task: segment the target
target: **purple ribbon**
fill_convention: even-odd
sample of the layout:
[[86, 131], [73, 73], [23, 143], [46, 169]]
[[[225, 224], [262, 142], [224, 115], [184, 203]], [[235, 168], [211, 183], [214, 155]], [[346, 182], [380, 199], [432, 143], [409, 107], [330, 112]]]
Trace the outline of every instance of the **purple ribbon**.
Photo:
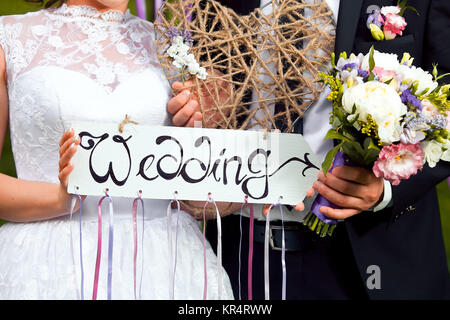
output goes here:
[[145, 0], [135, 0], [137, 14], [139, 18], [147, 20], [146, 9], [146, 5]]
[[[78, 199], [80, 204], [79, 211], [79, 247], [80, 265], [81, 273], [80, 290], [81, 288], [80, 296], [81, 300], [84, 300], [84, 269], [83, 264], [82, 243], [82, 199], [80, 195], [77, 194], [75, 195]], [[75, 206], [76, 202], [76, 198], [74, 197], [72, 201], [72, 204], [70, 214], [70, 220], [72, 220], [73, 210]]]
[[158, 18], [158, 12], [162, 5], [163, 0], [154, 0], [154, 20], [157, 20]]
[[[324, 206], [329, 207], [336, 209], [339, 209], [340, 207], [334, 204], [329, 201], [324, 197], [319, 194], [316, 198], [312, 205], [311, 210], [314, 214], [316, 216], [323, 222], [329, 225], [337, 225], [337, 220], [326, 216], [320, 212], [320, 208]], [[349, 160], [343, 152], [339, 151], [336, 155], [333, 161], [333, 165], [329, 171], [331, 173], [334, 168], [346, 165], [351, 165]]]

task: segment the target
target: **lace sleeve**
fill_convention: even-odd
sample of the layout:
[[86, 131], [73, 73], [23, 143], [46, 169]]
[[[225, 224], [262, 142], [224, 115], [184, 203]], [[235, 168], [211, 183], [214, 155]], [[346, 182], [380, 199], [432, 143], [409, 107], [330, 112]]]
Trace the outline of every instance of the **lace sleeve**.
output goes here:
[[4, 19], [0, 18], [0, 46], [3, 50], [6, 56], [7, 48], [6, 37], [4, 28], [3, 24], [3, 20]]

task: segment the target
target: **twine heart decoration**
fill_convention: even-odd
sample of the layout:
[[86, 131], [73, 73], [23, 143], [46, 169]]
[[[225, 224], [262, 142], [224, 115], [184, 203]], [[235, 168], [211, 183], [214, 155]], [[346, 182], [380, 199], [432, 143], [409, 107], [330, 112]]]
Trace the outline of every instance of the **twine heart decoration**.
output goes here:
[[303, 116], [304, 111], [317, 100], [322, 88], [317, 76], [319, 70], [326, 71], [334, 45], [334, 24], [331, 11], [324, 0], [288, 0], [271, 2], [272, 9], [269, 14], [265, 14], [265, 9], [256, 9], [248, 15], [240, 16], [232, 10], [213, 0], [196, 1], [192, 0], [173, 0], [164, 2], [155, 23], [157, 55], [170, 82], [180, 81], [180, 73], [167, 53], [167, 49], [172, 43], [167, 31], [174, 27], [182, 31], [189, 31], [193, 41], [190, 51], [202, 67], [206, 68], [208, 75], [204, 81], [192, 76], [193, 87], [197, 94], [203, 117], [203, 126], [227, 129], [248, 129], [254, 127], [268, 129], [291, 130], [295, 119]]

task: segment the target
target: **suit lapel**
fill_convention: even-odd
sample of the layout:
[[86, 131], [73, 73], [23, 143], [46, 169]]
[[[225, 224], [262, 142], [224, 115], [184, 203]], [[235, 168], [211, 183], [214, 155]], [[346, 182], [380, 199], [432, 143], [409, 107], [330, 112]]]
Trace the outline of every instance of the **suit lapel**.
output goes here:
[[346, 51], [348, 54], [352, 51], [358, 23], [363, 2], [363, 0], [340, 0], [340, 4], [336, 31], [335, 52], [337, 57], [341, 51]]

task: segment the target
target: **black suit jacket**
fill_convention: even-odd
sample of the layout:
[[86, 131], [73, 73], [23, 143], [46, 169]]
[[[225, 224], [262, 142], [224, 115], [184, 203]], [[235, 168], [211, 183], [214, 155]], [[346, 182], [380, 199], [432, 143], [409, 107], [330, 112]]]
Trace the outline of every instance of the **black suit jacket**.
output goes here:
[[[450, 163], [441, 163], [432, 169], [426, 167], [417, 175], [393, 188], [393, 206], [380, 212], [364, 212], [342, 223], [348, 237], [336, 237], [333, 241], [343, 242], [335, 245], [349, 246], [360, 274], [360, 279], [369, 297], [373, 299], [435, 299], [450, 298], [450, 283], [442, 234], [439, 209], [435, 186], [450, 175]], [[337, 55], [343, 51], [366, 54], [372, 45], [379, 51], [399, 54], [400, 58], [404, 52], [409, 52], [414, 58], [414, 64], [431, 71], [432, 63], [439, 63], [439, 72], [450, 72], [450, 42], [447, 37], [450, 26], [450, 0], [409, 0], [408, 5], [415, 7], [421, 15], [417, 16], [413, 11], [406, 11], [404, 16], [408, 24], [402, 37], [387, 41], [374, 41], [366, 25], [367, 14], [366, 10], [369, 5], [376, 4], [380, 6], [397, 4], [397, 0], [341, 0], [337, 25], [335, 51]], [[372, 265], [379, 265], [381, 273], [381, 290], [369, 290], [365, 284], [369, 276], [367, 268]], [[222, 3], [231, 7], [241, 14], [246, 14], [258, 5], [260, 0], [244, 1], [222, 0]]]
[[[344, 222], [357, 264], [363, 281], [368, 278], [367, 267], [371, 265], [379, 265], [381, 272], [381, 290], [368, 290], [369, 297], [381, 299], [425, 299], [450, 298], [450, 283], [442, 234], [439, 209], [435, 186], [450, 175], [450, 162], [442, 162], [432, 169], [426, 166], [419, 174], [393, 188], [393, 207], [376, 213], [366, 212], [349, 219]], [[342, 51], [367, 53], [373, 44], [378, 51], [398, 54], [401, 58], [403, 52], [409, 52], [414, 58], [414, 65], [430, 70], [433, 63], [438, 63], [440, 73], [450, 72], [450, 44], [447, 34], [450, 29], [450, 0], [409, 0], [408, 5], [415, 7], [421, 15], [417, 16], [413, 11], [406, 11], [404, 16], [408, 24], [402, 37], [387, 41], [373, 41], [365, 22], [367, 18], [366, 10], [369, 5], [395, 5], [397, 1], [353, 0], [341, 0], [336, 36], [335, 50], [337, 54]]]

